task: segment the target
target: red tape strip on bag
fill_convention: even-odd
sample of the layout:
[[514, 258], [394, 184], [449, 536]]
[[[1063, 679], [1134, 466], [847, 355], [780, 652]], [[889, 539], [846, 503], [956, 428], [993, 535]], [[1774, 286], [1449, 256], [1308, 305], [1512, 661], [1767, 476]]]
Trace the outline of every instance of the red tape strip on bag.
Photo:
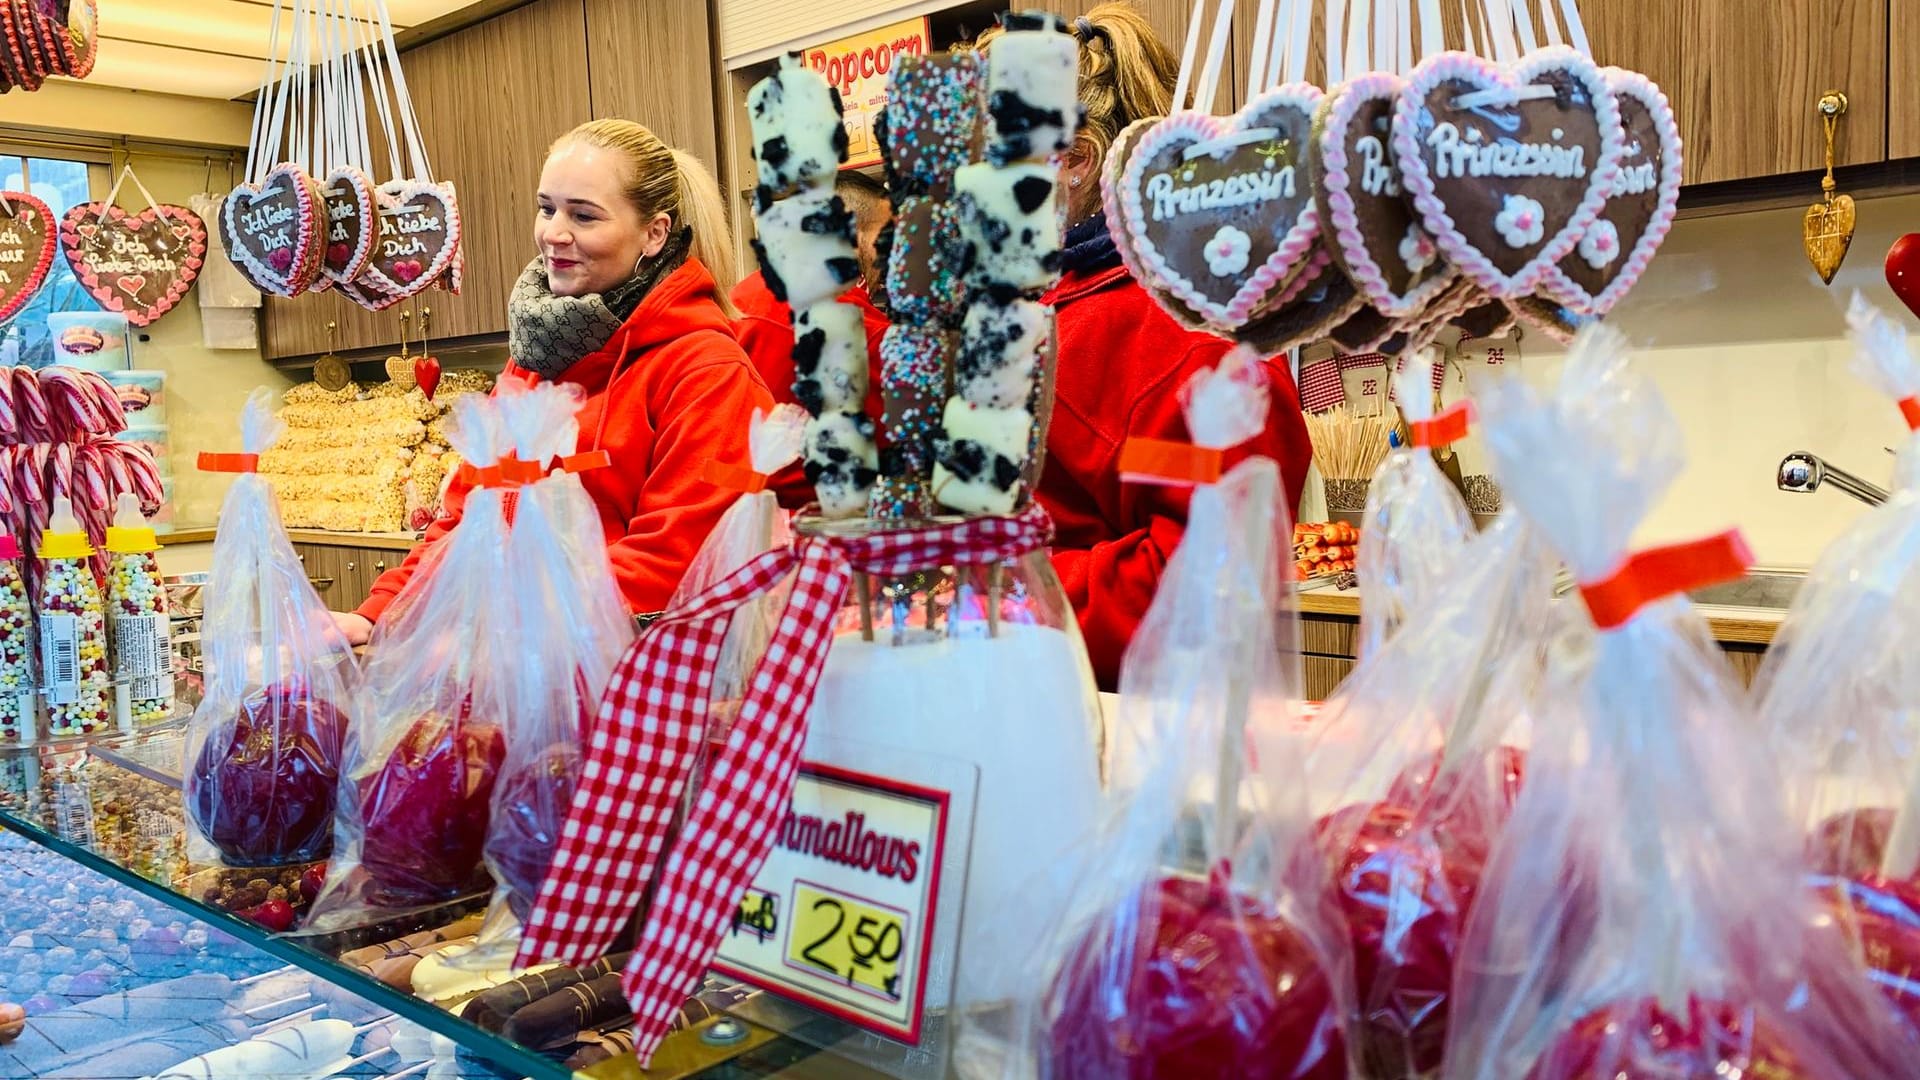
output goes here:
[[226, 473], [253, 473], [258, 471], [258, 455], [246, 453], [219, 453], [201, 452], [198, 456], [198, 469], [203, 472]]
[[1920, 431], [1920, 398], [1910, 396], [1900, 400], [1898, 404], [1904, 419], [1912, 430]]
[[1119, 460], [1119, 471], [1123, 481], [1185, 486], [1217, 483], [1223, 471], [1223, 453], [1219, 450], [1179, 442], [1141, 437], [1129, 438], [1123, 446]]
[[612, 466], [610, 451], [596, 450], [558, 458], [558, 464], [565, 472], [575, 474]]
[[1435, 448], [1449, 445], [1466, 437], [1472, 417], [1471, 401], [1462, 400], [1428, 420], [1409, 424], [1411, 446], [1419, 448]]
[[1603, 581], [1582, 584], [1579, 590], [1598, 629], [1614, 629], [1630, 621], [1641, 608], [1678, 593], [1741, 578], [1752, 563], [1752, 553], [1738, 530], [1729, 530], [1715, 536], [1647, 550], [1631, 556], [1621, 568]]
[[725, 489], [751, 494], [764, 491], [768, 483], [768, 476], [741, 465], [708, 460], [703, 471], [703, 478], [706, 482]]

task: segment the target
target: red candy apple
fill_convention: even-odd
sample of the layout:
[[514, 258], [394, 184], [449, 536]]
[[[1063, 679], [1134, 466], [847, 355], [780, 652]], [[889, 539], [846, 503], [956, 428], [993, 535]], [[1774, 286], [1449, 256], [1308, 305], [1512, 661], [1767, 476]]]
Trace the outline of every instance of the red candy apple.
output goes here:
[[1359, 1019], [1351, 1035], [1369, 1075], [1398, 1077], [1437, 1069], [1444, 1047], [1456, 956], [1491, 843], [1485, 827], [1463, 823], [1417, 821], [1412, 811], [1397, 804], [1347, 806], [1317, 823], [1318, 839], [1329, 859], [1336, 897], [1350, 934]]
[[1831, 874], [1857, 878], [1878, 874], [1892, 828], [1894, 809], [1882, 807], [1867, 807], [1833, 815], [1820, 823], [1808, 841], [1807, 862], [1816, 874]]
[[1558, 1038], [1529, 1072], [1526, 1080], [1702, 1080], [1727, 1080], [1743, 1077], [1759, 1080], [1815, 1080], [1763, 1020], [1723, 1002], [1689, 999], [1685, 1018], [1669, 1015], [1652, 998], [1622, 1003], [1585, 1016]]
[[1438, 777], [1443, 754], [1435, 752], [1411, 764], [1396, 777], [1385, 801], [1399, 806], [1415, 807], [1427, 803], [1445, 807], [1447, 799], [1457, 799], [1465, 793], [1460, 788], [1472, 782], [1485, 782], [1491, 789], [1497, 785], [1497, 804], [1492, 808], [1502, 819], [1518, 800], [1524, 778], [1526, 751], [1514, 747], [1503, 745], [1493, 752], [1491, 761], [1475, 761], [1471, 769], [1459, 765], [1441, 782], [1442, 786], [1429, 792]]
[[1858, 946], [1871, 978], [1891, 1004], [1914, 1026], [1920, 1029], [1920, 885], [1869, 874], [1856, 877], [1817, 876], [1810, 881], [1820, 902]]
[[547, 870], [569, 811], [580, 764], [579, 750], [570, 744], [556, 744], [522, 767], [509, 770], [500, 780], [495, 815], [487, 847], [488, 860], [502, 885], [508, 887], [508, 902], [516, 917], [526, 920]]
[[416, 721], [376, 772], [357, 781], [364, 832], [360, 863], [370, 879], [370, 900], [384, 907], [401, 907], [442, 901], [485, 886], [480, 864], [494, 788], [506, 746], [498, 725], [471, 719], [455, 721], [430, 714]]
[[[1328, 977], [1300, 932], [1254, 900], [1230, 891], [1225, 882], [1167, 878], [1135, 894], [1083, 936], [1060, 971], [1049, 995], [1057, 1009], [1042, 1048], [1042, 1075], [1051, 1080], [1342, 1080], [1347, 1076], [1343, 1033]], [[1116, 958], [1131, 958], [1125, 970], [1116, 970]]]
[[187, 804], [196, 824], [230, 866], [272, 866], [324, 858], [330, 851], [338, 764], [347, 720], [330, 702], [314, 698], [299, 683], [288, 683], [248, 693], [235, 717], [216, 726], [203, 743], [187, 782]]

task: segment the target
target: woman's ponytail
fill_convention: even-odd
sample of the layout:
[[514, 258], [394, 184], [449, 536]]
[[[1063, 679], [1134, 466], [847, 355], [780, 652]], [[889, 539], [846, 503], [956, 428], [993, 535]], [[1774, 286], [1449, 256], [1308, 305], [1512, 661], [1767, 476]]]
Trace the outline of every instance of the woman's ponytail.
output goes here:
[[704, 265], [716, 282], [720, 305], [729, 319], [738, 317], [729, 297], [739, 278], [733, 241], [726, 219], [723, 197], [712, 173], [700, 159], [686, 150], [674, 148], [671, 153], [678, 176], [678, 222], [691, 229], [691, 255]]

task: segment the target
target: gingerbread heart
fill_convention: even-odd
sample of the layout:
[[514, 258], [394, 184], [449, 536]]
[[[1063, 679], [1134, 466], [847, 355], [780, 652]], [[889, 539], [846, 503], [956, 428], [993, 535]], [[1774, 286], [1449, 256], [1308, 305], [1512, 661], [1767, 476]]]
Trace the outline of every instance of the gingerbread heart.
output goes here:
[[1392, 114], [1404, 83], [1398, 76], [1385, 72], [1367, 74], [1333, 90], [1321, 103], [1309, 162], [1326, 244], [1365, 298], [1385, 316], [1400, 318], [1422, 311], [1456, 277], [1403, 195], [1392, 135]]
[[50, 209], [45, 202], [28, 193], [5, 191], [0, 195], [0, 256], [0, 324], [6, 324], [31, 301], [46, 279], [57, 245], [57, 227]]
[[1676, 121], [1665, 94], [1644, 75], [1616, 68], [1602, 69], [1619, 109], [1625, 145], [1616, 180], [1597, 219], [1585, 230], [1573, 252], [1562, 259], [1544, 275], [1541, 290], [1581, 314], [1604, 315], [1634, 286], [1665, 238], [1674, 220], [1682, 179], [1682, 143]]
[[1535, 296], [1508, 299], [1507, 304], [1520, 321], [1545, 333], [1551, 339], [1562, 344], [1570, 344], [1580, 329], [1589, 319], [1552, 300]]
[[188, 292], [204, 264], [208, 238], [204, 222], [192, 209], [171, 205], [154, 205], [136, 214], [103, 202], [76, 204], [63, 217], [58, 235], [63, 253], [79, 283], [107, 310], [124, 314], [131, 325], [144, 328], [171, 311]]
[[389, 181], [377, 187], [379, 234], [363, 277], [378, 291], [398, 297], [408, 297], [432, 285], [453, 266], [461, 240], [460, 221], [453, 184], [406, 179]]
[[[1120, 236], [1123, 213], [1119, 200], [1121, 179], [1137, 140], [1160, 121], [1160, 117], [1149, 117], [1134, 121], [1113, 139], [1103, 164], [1101, 182], [1102, 199], [1111, 235]], [[1130, 276], [1137, 282], [1179, 323], [1193, 329], [1207, 329], [1206, 321], [1185, 304], [1152, 285], [1130, 245], [1122, 242], [1115, 245], [1117, 253]]]
[[1589, 58], [1566, 47], [1536, 50], [1506, 69], [1465, 53], [1449, 52], [1430, 57], [1411, 72], [1394, 110], [1393, 133], [1402, 182], [1423, 224], [1458, 271], [1495, 296], [1513, 298], [1530, 294], [1552, 266], [1571, 252], [1602, 210], [1614, 183], [1624, 146], [1618, 106], [1604, 76]]
[[321, 276], [313, 284], [313, 290], [320, 291], [358, 278], [365, 269], [374, 251], [377, 217], [374, 181], [359, 169], [351, 166], [341, 166], [331, 170], [323, 187], [326, 212], [326, 239]]
[[1229, 332], [1274, 302], [1302, 270], [1319, 231], [1319, 216], [1304, 164], [1320, 90], [1305, 84], [1290, 84], [1264, 93], [1230, 118], [1188, 111], [1161, 120], [1138, 137], [1117, 184], [1117, 241], [1130, 248], [1150, 292], [1165, 292], [1218, 328]]
[[1367, 304], [1353, 282], [1328, 256], [1319, 260], [1320, 269], [1302, 277], [1311, 277], [1291, 301], [1270, 312], [1257, 315], [1236, 332], [1237, 339], [1255, 346], [1265, 355], [1276, 355], [1301, 344], [1323, 339], [1333, 327], [1342, 325]]
[[222, 235], [229, 257], [243, 276], [263, 292], [289, 298], [307, 291], [321, 270], [324, 234], [322, 224], [324, 198], [317, 184], [296, 165], [283, 163], [271, 170], [260, 184], [243, 183], [235, 187], [225, 202], [221, 217]]

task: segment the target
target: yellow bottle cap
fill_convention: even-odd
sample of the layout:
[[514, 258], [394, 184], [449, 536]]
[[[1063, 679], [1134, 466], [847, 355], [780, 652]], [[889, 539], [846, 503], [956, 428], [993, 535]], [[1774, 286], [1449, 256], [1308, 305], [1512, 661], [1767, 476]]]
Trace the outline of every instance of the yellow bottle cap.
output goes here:
[[154, 552], [160, 547], [155, 530], [151, 526], [133, 527], [109, 526], [106, 531], [105, 546], [110, 553], [128, 554]]
[[83, 559], [93, 557], [95, 551], [84, 532], [57, 532], [50, 528], [43, 531], [37, 553], [41, 559]]

